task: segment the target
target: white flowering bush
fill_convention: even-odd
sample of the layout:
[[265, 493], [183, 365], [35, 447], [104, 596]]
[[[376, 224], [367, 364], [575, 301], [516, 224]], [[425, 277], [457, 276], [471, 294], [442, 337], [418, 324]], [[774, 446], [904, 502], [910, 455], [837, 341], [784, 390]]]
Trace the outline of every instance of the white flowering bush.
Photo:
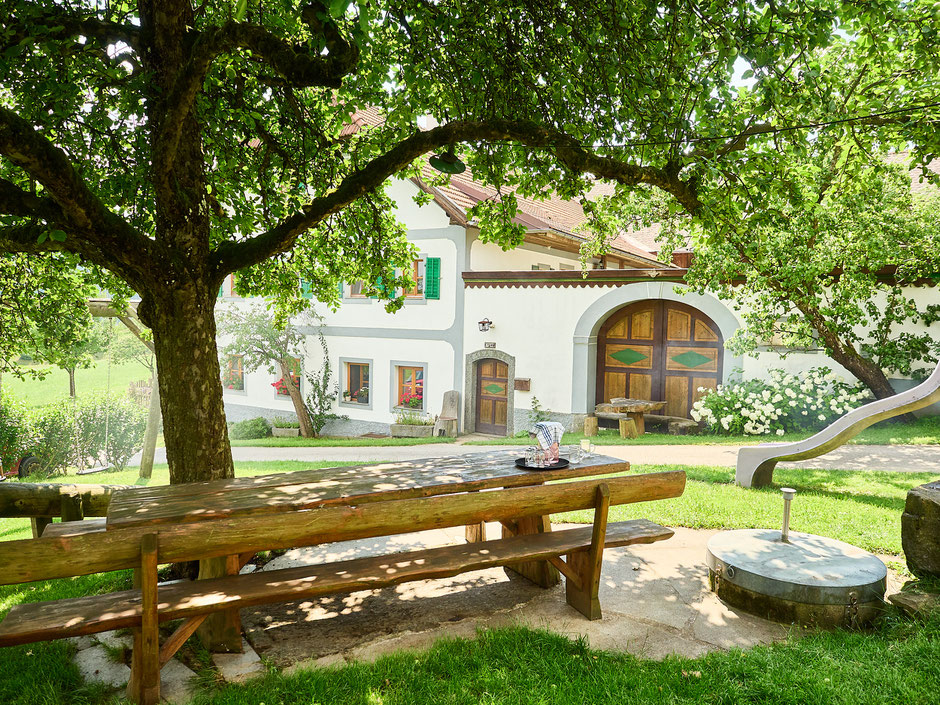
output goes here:
[[801, 375], [793, 375], [781, 370], [769, 370], [770, 381], [754, 380], [718, 386], [716, 390], [698, 390], [706, 394], [693, 404], [691, 416], [694, 420], [703, 422], [710, 432], [731, 435], [781, 435], [785, 433], [820, 429], [846, 413], [871, 399], [871, 395], [865, 386], [848, 384], [826, 367], [817, 367]]

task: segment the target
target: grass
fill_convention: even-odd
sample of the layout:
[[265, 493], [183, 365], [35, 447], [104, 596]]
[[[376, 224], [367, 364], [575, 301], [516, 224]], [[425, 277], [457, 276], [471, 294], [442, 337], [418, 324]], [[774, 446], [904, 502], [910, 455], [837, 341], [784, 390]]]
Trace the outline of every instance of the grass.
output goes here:
[[[334, 461], [264, 461], [255, 462], [241, 461], [235, 463], [235, 473], [237, 477], [243, 477], [284, 472], [362, 464], [358, 462]], [[106, 472], [83, 476], [71, 475], [54, 476], [40, 481], [76, 484], [135, 484], [139, 476], [139, 468], [131, 467], [122, 471]], [[31, 520], [21, 518], [0, 518], [0, 540], [11, 540], [31, 538]], [[169, 473], [167, 464], [155, 464], [152, 477], [148, 485], [153, 486], [169, 484]], [[4, 702], [0, 697], [0, 703]]]
[[[355, 663], [338, 667], [301, 670], [289, 675], [275, 671], [242, 684], [217, 685], [213, 679], [204, 677], [192, 705], [297, 705], [330, 704], [395, 705], [571, 705], [582, 702], [597, 705], [749, 705], [756, 702], [762, 705], [881, 705], [886, 702], [920, 705], [934, 704], [940, 685], [940, 617], [924, 623], [905, 622], [891, 616], [871, 632], [825, 631], [747, 650], [718, 651], [695, 659], [672, 657], [659, 662], [630, 655], [591, 650], [583, 640], [572, 640], [547, 631], [513, 627], [479, 631], [476, 639], [444, 639], [422, 653], [401, 652], [380, 658], [374, 663]], [[59, 642], [5, 649], [4, 667], [0, 673], [0, 701], [10, 705], [87, 705], [119, 702], [117, 695], [109, 698], [100, 691], [83, 689], [68, 657], [70, 646]]]
[[385, 437], [381, 438], [343, 437], [324, 437], [314, 438], [292, 437], [267, 437], [258, 439], [231, 439], [230, 443], [232, 447], [371, 447], [408, 446], [447, 443], [453, 443], [456, 439], [452, 437], [402, 438]]
[[307, 705], [315, 703], [359, 703], [371, 705], [474, 705], [571, 705], [583, 703], [619, 705], [688, 704], [743, 705], [748, 704], [881, 705], [886, 702], [925, 705], [934, 702], [940, 683], [940, 618], [922, 626], [891, 621], [872, 633], [844, 632], [823, 633], [745, 651], [718, 652], [696, 659], [669, 658], [661, 662], [589, 649], [583, 641], [574, 641], [549, 632], [515, 627], [481, 631], [476, 639], [442, 640], [424, 654], [401, 653], [382, 658], [375, 663], [301, 671], [291, 675], [275, 674], [241, 685], [230, 685], [199, 695], [197, 705]]
[[[759, 489], [745, 489], [734, 484], [733, 468], [685, 467], [670, 465], [635, 465], [629, 474], [684, 469], [687, 474], [687, 486], [682, 496], [674, 499], [611, 507], [610, 522], [643, 517], [660, 524], [701, 529], [736, 529], [778, 527], [782, 511], [779, 486], [794, 487], [798, 493], [792, 508], [791, 525], [793, 530], [824, 535], [854, 544], [874, 553], [901, 555], [900, 517], [908, 490], [917, 485], [936, 480], [938, 476], [928, 473], [876, 472], [776, 468], [774, 475], [775, 486]], [[582, 511], [556, 516], [555, 520], [590, 522], [594, 518], [592, 512]]]
[[[564, 433], [562, 444], [578, 444], [582, 439], [589, 438], [597, 445], [755, 445], [760, 443], [797, 441], [810, 437], [812, 433], [792, 433], [781, 436], [726, 436], [710, 434], [701, 434], [677, 436], [661, 433], [648, 432], [638, 438], [621, 438], [617, 429], [600, 429], [598, 436], [588, 437], [582, 433]], [[912, 423], [881, 422], [863, 431], [847, 443], [858, 445], [940, 445], [940, 416], [918, 418]], [[487, 439], [482, 441], [468, 441], [466, 445], [528, 445], [532, 443], [528, 436]]]
[[[22, 380], [16, 378], [9, 374], [5, 374], [3, 380], [3, 390], [10, 393], [30, 406], [41, 406], [69, 397], [69, 384], [67, 372], [56, 367], [47, 365], [24, 365], [23, 369], [42, 370], [48, 374], [41, 380], [28, 377]], [[105, 392], [108, 388], [108, 366], [106, 360], [98, 360], [94, 367], [76, 370], [76, 395], [81, 396]], [[112, 392], [124, 393], [131, 382], [151, 379], [151, 374], [148, 368], [136, 361], [132, 361], [120, 365], [112, 363], [110, 371], [110, 388]]]

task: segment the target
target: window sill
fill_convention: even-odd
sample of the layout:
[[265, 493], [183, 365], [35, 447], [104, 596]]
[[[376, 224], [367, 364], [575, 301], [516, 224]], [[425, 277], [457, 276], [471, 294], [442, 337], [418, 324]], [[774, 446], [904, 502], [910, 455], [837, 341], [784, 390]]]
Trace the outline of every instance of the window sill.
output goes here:
[[361, 403], [340, 400], [337, 404], [341, 407], [351, 409], [360, 409], [371, 410], [372, 406], [371, 402], [363, 404]]

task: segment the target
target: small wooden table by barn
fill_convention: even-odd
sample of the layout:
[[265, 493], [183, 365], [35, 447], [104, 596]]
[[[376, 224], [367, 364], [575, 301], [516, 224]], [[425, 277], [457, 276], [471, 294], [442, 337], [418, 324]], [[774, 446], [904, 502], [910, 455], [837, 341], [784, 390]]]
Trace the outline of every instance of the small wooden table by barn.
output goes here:
[[661, 411], [666, 405], [666, 401], [654, 401], [625, 398], [612, 398], [609, 403], [598, 404], [595, 413], [600, 418], [620, 419], [625, 416], [634, 420], [638, 434], [643, 435], [645, 431], [644, 413]]

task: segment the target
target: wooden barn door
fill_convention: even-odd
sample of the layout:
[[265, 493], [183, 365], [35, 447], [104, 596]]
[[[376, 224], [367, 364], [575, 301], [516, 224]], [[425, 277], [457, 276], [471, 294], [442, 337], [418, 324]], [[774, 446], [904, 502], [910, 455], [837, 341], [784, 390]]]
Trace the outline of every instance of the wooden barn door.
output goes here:
[[723, 343], [719, 330], [712, 320], [699, 311], [687, 305], [664, 300], [649, 300], [632, 304], [613, 314], [604, 324], [599, 333], [596, 390], [597, 403], [607, 402], [616, 397], [667, 401], [663, 414], [687, 418], [693, 402], [701, 396], [697, 388], [714, 389], [721, 378]]
[[477, 362], [476, 417], [475, 431], [479, 432], [506, 436], [507, 430], [508, 398], [508, 364], [494, 359], [485, 359]]

